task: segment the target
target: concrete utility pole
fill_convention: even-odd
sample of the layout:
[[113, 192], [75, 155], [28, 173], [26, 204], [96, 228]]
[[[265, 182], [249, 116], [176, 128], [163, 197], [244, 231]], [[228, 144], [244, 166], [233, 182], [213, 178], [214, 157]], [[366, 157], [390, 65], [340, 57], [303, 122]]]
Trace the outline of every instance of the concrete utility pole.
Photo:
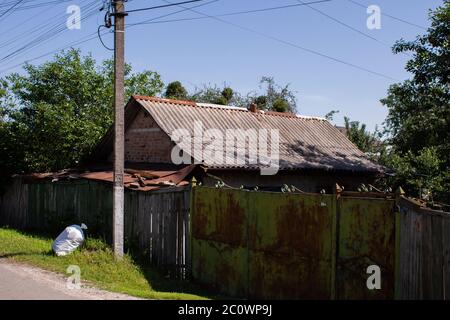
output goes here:
[[113, 239], [114, 251], [116, 259], [122, 259], [124, 250], [124, 187], [123, 183], [124, 171], [124, 37], [125, 17], [126, 15], [124, 5], [124, 1], [120, 0], [112, 0], [114, 7], [114, 101], [114, 164], [113, 187]]

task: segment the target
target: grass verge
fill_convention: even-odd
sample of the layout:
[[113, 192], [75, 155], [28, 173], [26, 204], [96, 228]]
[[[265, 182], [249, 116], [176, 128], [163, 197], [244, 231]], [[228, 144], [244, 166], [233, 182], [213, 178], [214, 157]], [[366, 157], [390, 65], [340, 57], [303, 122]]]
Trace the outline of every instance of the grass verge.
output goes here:
[[186, 281], [180, 281], [168, 279], [151, 267], [137, 264], [130, 255], [125, 255], [122, 261], [116, 262], [111, 249], [103, 241], [88, 238], [83, 246], [67, 256], [56, 257], [51, 250], [51, 246], [53, 239], [45, 237], [28, 234], [11, 229], [0, 228], [0, 258], [7, 258], [13, 261], [26, 263], [44, 269], [68, 275], [66, 271], [69, 265], [78, 265], [81, 270], [81, 278], [99, 288], [114, 292], [118, 292], [149, 299], [205, 299], [206, 295]]

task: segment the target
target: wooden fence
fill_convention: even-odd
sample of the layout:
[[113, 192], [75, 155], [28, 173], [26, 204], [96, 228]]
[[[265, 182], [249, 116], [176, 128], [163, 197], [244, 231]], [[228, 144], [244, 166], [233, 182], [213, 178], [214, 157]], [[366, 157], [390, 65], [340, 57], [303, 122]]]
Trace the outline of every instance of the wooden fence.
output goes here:
[[412, 201], [402, 197], [399, 201], [399, 214], [397, 220], [397, 229], [399, 234], [398, 243], [398, 260], [396, 282], [396, 297], [399, 299], [450, 299], [450, 214], [421, 207]]
[[[136, 248], [152, 263], [174, 276], [183, 278], [192, 272], [194, 277], [238, 296], [279, 298], [286, 297], [297, 297], [343, 299], [360, 298], [391, 299], [394, 292], [397, 299], [450, 299], [450, 213], [426, 209], [404, 197], [385, 199], [369, 194], [343, 194], [340, 198], [335, 195], [303, 194], [256, 192], [200, 187], [195, 187], [191, 195], [191, 187], [184, 187], [145, 192], [127, 190], [125, 194], [125, 248]], [[55, 237], [66, 225], [84, 222], [89, 226], [88, 235], [100, 236], [111, 243], [112, 227], [112, 188], [109, 184], [87, 180], [48, 182], [26, 182], [21, 178], [15, 178], [7, 192], [0, 197], [0, 226], [8, 226], [19, 229], [45, 231]], [[367, 291], [363, 280], [368, 277], [363, 266], [378, 264], [384, 276], [381, 291]]]
[[[7, 192], [0, 199], [0, 226], [7, 226], [23, 230], [31, 230], [43, 232], [56, 237], [67, 225], [85, 223], [88, 227], [88, 234], [102, 237], [110, 244], [112, 239], [112, 188], [110, 184], [88, 180], [80, 180], [52, 182], [37, 182], [25, 183], [22, 178], [15, 178]], [[125, 190], [125, 247], [136, 249], [153, 264], [176, 277], [185, 277], [189, 258], [189, 223], [190, 187], [179, 187], [148, 192]]]

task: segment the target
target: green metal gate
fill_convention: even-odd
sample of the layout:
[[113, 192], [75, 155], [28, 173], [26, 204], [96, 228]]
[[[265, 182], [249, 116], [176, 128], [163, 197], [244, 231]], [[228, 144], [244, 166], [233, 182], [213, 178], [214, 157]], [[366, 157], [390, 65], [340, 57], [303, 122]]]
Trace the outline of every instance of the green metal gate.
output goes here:
[[[335, 195], [276, 193], [195, 187], [192, 192], [191, 215], [191, 241], [192, 273], [193, 278], [231, 296], [267, 299], [336, 299], [392, 298], [394, 282], [395, 222], [393, 200], [339, 197]], [[367, 266], [375, 263], [381, 267], [382, 289], [373, 291], [366, 288]]]
[[[395, 241], [395, 201], [391, 199], [340, 197], [338, 201], [337, 214], [338, 231], [337, 264], [337, 274], [336, 299], [394, 299]], [[377, 265], [380, 269], [381, 289], [368, 290], [366, 283], [369, 275], [366, 268], [371, 265]]]

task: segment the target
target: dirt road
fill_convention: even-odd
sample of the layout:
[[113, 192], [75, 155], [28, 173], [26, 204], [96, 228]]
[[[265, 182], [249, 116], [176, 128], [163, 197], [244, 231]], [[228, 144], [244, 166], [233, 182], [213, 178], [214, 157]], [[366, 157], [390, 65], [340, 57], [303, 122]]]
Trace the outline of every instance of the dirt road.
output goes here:
[[80, 289], [68, 289], [67, 284], [67, 277], [23, 264], [14, 263], [6, 259], [0, 259], [0, 300], [118, 300], [139, 299], [127, 295], [105, 291], [82, 284]]

